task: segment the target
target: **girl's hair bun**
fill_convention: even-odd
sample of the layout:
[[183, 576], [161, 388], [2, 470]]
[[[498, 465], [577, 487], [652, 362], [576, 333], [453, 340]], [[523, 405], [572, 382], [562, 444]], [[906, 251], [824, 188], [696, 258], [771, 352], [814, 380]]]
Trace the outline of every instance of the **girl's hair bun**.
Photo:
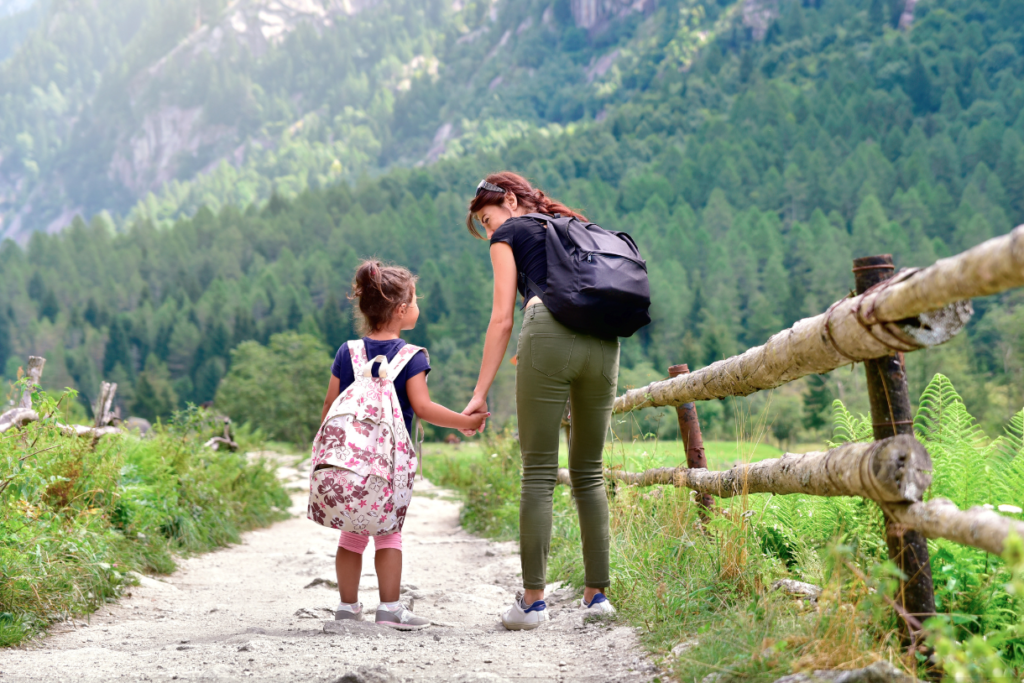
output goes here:
[[400, 305], [412, 303], [417, 277], [404, 267], [385, 265], [378, 260], [370, 259], [362, 262], [357, 269], [352, 285], [352, 293], [349, 298], [358, 301], [360, 333], [365, 335], [380, 329], [386, 325]]

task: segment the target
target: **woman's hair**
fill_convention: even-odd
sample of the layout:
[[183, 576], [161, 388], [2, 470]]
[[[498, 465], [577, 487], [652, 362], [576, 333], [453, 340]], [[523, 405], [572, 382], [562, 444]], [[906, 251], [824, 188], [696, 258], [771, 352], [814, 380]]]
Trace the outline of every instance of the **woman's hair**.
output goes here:
[[359, 320], [359, 332], [364, 335], [372, 333], [384, 327], [392, 317], [395, 311], [400, 305], [413, 303], [414, 287], [418, 278], [405, 268], [396, 266], [387, 266], [376, 260], [365, 260], [358, 266], [352, 285], [352, 295], [348, 298], [358, 300]]
[[484, 189], [480, 190], [470, 202], [466, 224], [470, 233], [477, 238], [484, 239], [476, 225], [475, 216], [486, 206], [503, 204], [508, 191], [516, 195], [518, 204], [532, 213], [557, 214], [576, 217], [585, 221], [585, 217], [561, 203], [550, 198], [541, 190], [532, 187], [528, 180], [513, 172], [504, 171], [488, 175], [484, 181], [505, 189], [505, 193]]

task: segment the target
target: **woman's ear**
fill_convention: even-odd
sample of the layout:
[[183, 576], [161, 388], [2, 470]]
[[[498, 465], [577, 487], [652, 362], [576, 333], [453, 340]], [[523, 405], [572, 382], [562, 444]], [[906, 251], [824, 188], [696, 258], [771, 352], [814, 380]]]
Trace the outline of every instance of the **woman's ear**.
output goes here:
[[506, 192], [505, 199], [505, 203], [509, 210], [514, 212], [518, 207], [518, 199], [514, 192]]

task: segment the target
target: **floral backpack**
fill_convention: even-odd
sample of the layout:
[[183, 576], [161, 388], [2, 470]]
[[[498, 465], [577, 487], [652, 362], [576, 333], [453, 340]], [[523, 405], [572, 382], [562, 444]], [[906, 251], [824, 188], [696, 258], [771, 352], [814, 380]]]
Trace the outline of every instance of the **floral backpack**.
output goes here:
[[[360, 339], [348, 342], [355, 380], [333, 403], [314, 440], [312, 448], [308, 518], [323, 526], [368, 536], [379, 536], [401, 531], [411, 499], [418, 458], [405, 423], [394, 380], [415, 354], [424, 349], [408, 344], [402, 347], [390, 363], [382, 354], [368, 361], [364, 342]], [[380, 367], [375, 378], [371, 369], [378, 362]]]

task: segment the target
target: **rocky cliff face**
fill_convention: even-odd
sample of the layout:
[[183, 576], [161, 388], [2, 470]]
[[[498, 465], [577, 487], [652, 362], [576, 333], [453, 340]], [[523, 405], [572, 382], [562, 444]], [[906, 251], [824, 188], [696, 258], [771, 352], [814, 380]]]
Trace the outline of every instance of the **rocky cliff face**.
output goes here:
[[759, 42], [764, 39], [771, 24], [779, 14], [779, 0], [746, 0], [742, 9], [743, 25], [751, 29], [752, 37]]
[[656, 0], [571, 0], [571, 8], [575, 22], [578, 27], [590, 30], [598, 30], [612, 20], [619, 17], [625, 16], [633, 12], [651, 12], [656, 5]]
[[[271, 46], [279, 43], [304, 22], [326, 28], [339, 18], [354, 15], [377, 4], [379, 0], [237, 0], [224, 13], [218, 22], [200, 27], [152, 66], [136, 75], [131, 84], [132, 100], [141, 99], [150, 84], [168, 69], [184, 71], [190, 63], [204, 53], [216, 56], [228, 41], [241, 45], [253, 55], [261, 55]], [[223, 157], [238, 145], [237, 132], [234, 126], [211, 124], [205, 121], [200, 108], [183, 109], [171, 103], [164, 103], [140, 116], [141, 122], [137, 129], [120, 136], [107, 173], [138, 196], [156, 189], [176, 176], [182, 159], [205, 152], [207, 157]]]

